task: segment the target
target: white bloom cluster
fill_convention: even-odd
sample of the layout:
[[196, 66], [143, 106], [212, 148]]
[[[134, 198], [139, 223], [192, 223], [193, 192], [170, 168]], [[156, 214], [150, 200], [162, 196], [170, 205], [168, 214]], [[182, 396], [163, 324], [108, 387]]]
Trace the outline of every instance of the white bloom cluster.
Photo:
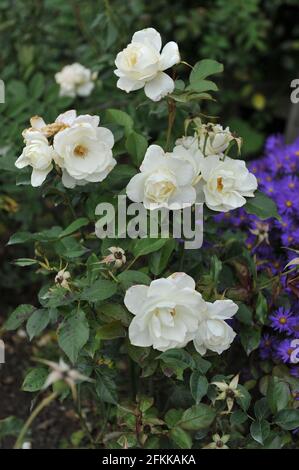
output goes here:
[[195, 290], [195, 281], [185, 273], [175, 273], [167, 278], [163, 278], [152, 281], [150, 286], [140, 285], [133, 286], [127, 290], [124, 301], [127, 308], [134, 316], [129, 328], [129, 337], [132, 344], [136, 346], [146, 347], [150, 346], [160, 351], [164, 351], [174, 348], [183, 348], [188, 342], [193, 340], [195, 348], [200, 354], [204, 354], [208, 350], [221, 354], [225, 350], [229, 348], [236, 334], [233, 330], [225, 321], [233, 316], [239, 308], [232, 300], [218, 300], [213, 303], [205, 302], [200, 293]]
[[257, 188], [257, 181], [255, 176], [249, 172], [244, 161], [226, 156], [224, 152], [227, 150], [232, 141], [235, 141], [240, 148], [241, 141], [232, 134], [227, 126], [224, 130], [221, 125], [208, 123], [209, 124], [202, 124], [197, 128], [197, 132], [193, 137], [187, 136], [177, 140], [174, 152], [178, 153], [178, 149], [183, 148], [189, 153], [189, 159], [193, 161], [193, 165], [196, 170], [196, 174], [195, 185], [197, 193], [197, 202], [204, 202], [211, 210], [225, 212], [243, 206], [246, 202], [246, 197], [254, 197], [254, 192]]
[[88, 115], [77, 116], [73, 109], [58, 116], [55, 122], [47, 125], [41, 117], [35, 116], [30, 121], [32, 127], [23, 132], [25, 144], [22, 154], [17, 160], [15, 164], [18, 169], [29, 165], [33, 168], [31, 179], [32, 186], [40, 186], [44, 181], [55, 163], [62, 171], [62, 181], [65, 187], [72, 188], [78, 185], [83, 185], [89, 182], [99, 182], [105, 179], [116, 163], [112, 153], [112, 148], [114, 144], [114, 138], [112, 132], [104, 127], [99, 127], [99, 117]]
[[[246, 197], [254, 197], [254, 192], [257, 188], [257, 181], [255, 176], [249, 172], [244, 161], [226, 156], [221, 152], [228, 146], [231, 139], [227, 129], [222, 133], [216, 133], [214, 137], [208, 137], [205, 145], [199, 136], [179, 138], [172, 152], [165, 153], [162, 148], [156, 145], [152, 145], [148, 148], [138, 174], [133, 177], [127, 187], [127, 196], [135, 202], [142, 202], [147, 209], [154, 209], [164, 207], [174, 210], [191, 205], [195, 202], [205, 203], [211, 210], [225, 212], [243, 206], [246, 202]], [[208, 148], [208, 152], [212, 151], [215, 153], [206, 155], [203, 151], [204, 146]], [[219, 152], [216, 155], [216, 148]]]
[[192, 184], [195, 173], [193, 166], [189, 163], [178, 158], [173, 158], [173, 153], [165, 153], [161, 147], [157, 145], [150, 145], [147, 150], [142, 164], [140, 168], [140, 172], [131, 179], [126, 190], [128, 197], [135, 202], [143, 202], [146, 209], [155, 209], [161, 207], [166, 207], [172, 209], [179, 209], [186, 205], [191, 205], [195, 202], [196, 196], [196, 192]]
[[114, 72], [119, 78], [117, 83], [117, 87], [127, 92], [138, 90], [144, 87], [144, 91], [147, 97], [154, 101], [158, 101], [168, 94], [173, 92], [174, 88], [174, 81], [163, 71], [180, 62], [180, 57], [177, 43], [172, 41], [166, 44], [161, 52], [162, 43], [160, 34], [153, 28], [147, 28], [136, 32], [133, 36], [131, 43], [122, 51], [118, 53], [115, 62], [117, 68]]
[[64, 96], [73, 97], [77, 96], [84, 97], [89, 96], [92, 91], [94, 87], [94, 81], [97, 77], [97, 72], [94, 73], [89, 69], [85, 67], [79, 63], [74, 63], [70, 65], [67, 65], [59, 72], [55, 74], [55, 79], [57, 83], [60, 87], [60, 96]]

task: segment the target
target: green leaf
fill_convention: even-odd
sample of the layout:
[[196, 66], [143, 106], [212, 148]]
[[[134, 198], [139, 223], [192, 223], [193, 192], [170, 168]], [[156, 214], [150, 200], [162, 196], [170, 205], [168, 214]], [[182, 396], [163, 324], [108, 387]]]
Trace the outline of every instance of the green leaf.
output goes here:
[[106, 340], [109, 339], [113, 339], [126, 336], [126, 331], [121, 322], [117, 321], [116, 321], [100, 327], [96, 329], [96, 338], [98, 339], [102, 339]]
[[203, 59], [195, 64], [192, 71], [190, 75], [190, 84], [195, 84], [202, 80], [211, 75], [216, 74], [223, 72], [224, 68], [222, 64], [214, 60], [208, 59]]
[[125, 271], [118, 275], [118, 277], [117, 277], [121, 284], [124, 289], [126, 290], [133, 285], [140, 284], [149, 285], [151, 281], [150, 277], [146, 274], [140, 271], [130, 270], [126, 271]]
[[280, 411], [279, 411], [275, 417], [274, 422], [283, 429], [286, 430], [292, 430], [298, 427], [299, 427], [299, 410], [297, 409], [285, 409]]
[[197, 405], [206, 394], [209, 386], [208, 382], [205, 376], [203, 375], [198, 371], [194, 371], [191, 375], [190, 380], [190, 387], [191, 393], [193, 397], [196, 402]]
[[23, 426], [23, 422], [19, 419], [14, 416], [10, 416], [1, 420], [0, 421], [0, 440], [7, 436], [18, 436]]
[[87, 218], [83, 217], [77, 219], [73, 222], [64, 230], [60, 233], [59, 238], [67, 237], [68, 236], [73, 233], [77, 231], [81, 228], [89, 224], [89, 220]]
[[116, 293], [117, 289], [116, 284], [110, 281], [106, 280], [97, 280], [92, 286], [85, 288], [82, 292], [80, 296], [81, 300], [85, 300], [91, 302], [96, 302], [101, 301], [107, 299], [111, 297]]
[[14, 260], [12, 264], [22, 267], [33, 265], [38, 263], [37, 260], [28, 258], [21, 258]]
[[112, 379], [109, 377], [103, 374], [97, 373], [97, 376], [95, 388], [97, 395], [100, 399], [101, 400], [108, 403], [116, 405], [118, 400], [116, 386]]
[[132, 162], [138, 167], [140, 166], [144, 158], [148, 145], [147, 139], [142, 135], [134, 131], [132, 131], [128, 136], [125, 143], [127, 151], [131, 155], [132, 159]]
[[242, 323], [245, 325], [251, 326], [253, 321], [252, 316], [253, 316], [252, 311], [248, 306], [242, 303], [239, 306], [239, 308], [236, 314], [236, 318]]
[[133, 250], [133, 253], [135, 257], [144, 256], [159, 250], [160, 248], [164, 246], [169, 239], [165, 238], [141, 238], [143, 239], [138, 239], [135, 243]]
[[269, 383], [267, 391], [267, 402], [273, 414], [287, 407], [288, 404], [291, 397], [290, 392], [289, 385], [285, 382], [276, 380], [278, 378], [272, 378]]
[[123, 111], [116, 109], [111, 109], [113, 108], [106, 110], [106, 121], [109, 123], [115, 123], [125, 128], [125, 132], [128, 133], [132, 131], [134, 123], [133, 120], [130, 115]]
[[241, 407], [244, 411], [247, 411], [250, 405], [251, 400], [251, 396], [247, 389], [242, 385], [239, 384], [237, 388], [241, 393], [241, 396], [236, 398], [236, 401]]
[[261, 334], [261, 329], [256, 327], [255, 328], [251, 326], [242, 326], [241, 332], [240, 335], [241, 343], [244, 348], [244, 349], [248, 356], [252, 351], [253, 351], [258, 348], [259, 344], [260, 344]]
[[176, 243], [174, 239], [171, 239], [166, 241], [165, 245], [159, 250], [151, 254], [149, 258], [149, 267], [151, 271], [155, 276], [159, 275], [167, 268], [169, 260], [172, 254], [174, 249], [175, 249]]
[[259, 420], [263, 420], [263, 419], [268, 417], [270, 413], [270, 411], [267, 400], [265, 397], [255, 402], [254, 406], [254, 410], [256, 418]]
[[208, 91], [218, 91], [218, 89], [217, 85], [213, 82], [209, 80], [201, 80], [197, 82], [194, 82], [185, 89], [189, 90], [193, 90], [199, 93], [205, 92]]
[[44, 76], [40, 73], [38, 73], [34, 75], [29, 84], [29, 88], [30, 96], [33, 99], [37, 99], [41, 97], [44, 91]]
[[182, 375], [184, 370], [188, 368], [195, 369], [195, 363], [191, 355], [182, 349], [171, 349], [164, 352], [156, 358], [164, 362], [165, 365], [171, 369], [173, 369], [179, 379], [182, 380]]
[[37, 309], [39, 310], [35, 310], [28, 320], [26, 325], [26, 329], [29, 336], [30, 341], [36, 336], [38, 336], [47, 326], [50, 320], [49, 311], [45, 309]]
[[270, 425], [267, 421], [263, 420], [261, 421], [255, 421], [251, 424], [250, 429], [250, 431], [252, 438], [260, 444], [263, 445], [265, 441], [269, 435], [270, 431]]
[[281, 218], [277, 211], [277, 207], [274, 201], [269, 197], [265, 194], [258, 190], [256, 190], [254, 198], [248, 198], [245, 206], [244, 207], [247, 213], [257, 215], [260, 219], [264, 220], [272, 217], [280, 220]]
[[264, 325], [268, 316], [268, 307], [267, 300], [264, 295], [260, 292], [259, 292], [256, 305], [256, 316], [259, 321]]
[[241, 410], [237, 410], [232, 413], [230, 417], [230, 421], [231, 425], [239, 425], [244, 423], [248, 418], [247, 414], [243, 411]]
[[48, 370], [44, 367], [37, 367], [29, 371], [24, 380], [22, 386], [22, 390], [24, 391], [31, 392], [35, 392], [41, 390], [49, 374]]
[[168, 410], [164, 418], [165, 421], [168, 427], [171, 428], [175, 427], [179, 421], [181, 421], [184, 411], [185, 410], [179, 409], [172, 409]]
[[101, 319], [104, 315], [104, 321], [111, 322], [111, 320], [115, 320], [120, 321], [123, 325], [128, 327], [130, 323], [132, 318], [131, 314], [128, 313], [122, 305], [115, 303], [108, 303], [106, 304], [101, 304], [97, 311], [101, 317]]
[[169, 434], [170, 439], [173, 441], [175, 445], [182, 449], [191, 449], [192, 447], [192, 439], [190, 435], [180, 427], [176, 427], [171, 430]]
[[17, 232], [11, 236], [7, 244], [7, 245], [11, 245], [23, 243], [28, 241], [32, 239], [32, 234], [29, 232]]
[[66, 318], [61, 325], [58, 331], [58, 341], [59, 345], [68, 357], [72, 363], [75, 363], [78, 357], [80, 351], [88, 340], [89, 336], [89, 326], [85, 316], [85, 314], [82, 310], [78, 310]]
[[216, 411], [207, 405], [203, 404], [198, 404], [186, 410], [183, 414], [180, 424], [181, 427], [187, 430], [194, 431], [201, 429], [206, 428], [210, 426], [214, 420], [216, 416]]
[[194, 356], [194, 360], [196, 364], [196, 369], [198, 369], [202, 374], [206, 374], [207, 371], [211, 368], [212, 364], [208, 361], [207, 360], [202, 358], [199, 354], [197, 354]]
[[4, 325], [5, 329], [9, 331], [12, 330], [18, 329], [22, 324], [25, 320], [27, 320], [30, 316], [36, 309], [34, 306], [27, 304], [23, 304], [19, 306], [18, 306], [10, 316]]

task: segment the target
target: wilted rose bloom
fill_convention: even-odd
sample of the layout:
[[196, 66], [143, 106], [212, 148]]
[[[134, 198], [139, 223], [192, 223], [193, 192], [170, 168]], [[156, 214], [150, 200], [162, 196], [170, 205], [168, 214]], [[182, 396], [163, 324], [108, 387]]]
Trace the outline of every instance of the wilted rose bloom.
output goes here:
[[105, 179], [116, 164], [115, 160], [112, 153], [112, 148], [114, 144], [114, 138], [112, 133], [108, 128], [98, 126], [99, 120], [99, 116], [83, 115], [77, 117], [75, 111], [71, 110], [59, 116], [56, 121], [67, 124], [66, 128], [55, 134], [53, 146], [58, 156], [55, 161], [63, 170], [62, 181], [65, 187], [71, 188], [77, 185], [83, 185], [89, 182], [99, 182]]
[[103, 258], [103, 260], [99, 263], [110, 264], [114, 264], [114, 265], [117, 269], [126, 263], [126, 259], [125, 252], [122, 248], [113, 246], [107, 250], [111, 253]]
[[127, 308], [134, 316], [129, 328], [129, 337], [132, 345], [146, 347], [151, 346], [155, 349], [163, 351], [173, 348], [182, 348], [193, 338], [206, 308], [205, 303], [200, 293], [195, 290], [195, 282], [191, 277], [184, 273], [175, 273], [167, 278], [163, 278], [152, 281], [150, 286], [140, 285], [133, 286], [127, 290], [124, 301]]
[[203, 320], [200, 323], [194, 341], [194, 345], [196, 349], [201, 355], [205, 354], [207, 350], [210, 350], [220, 354], [224, 351], [229, 348], [236, 335], [232, 328], [224, 321], [234, 316], [238, 309], [238, 305], [230, 300], [218, 300], [213, 303], [206, 302], [206, 308]]
[[157, 145], [151, 145], [147, 150], [139, 173], [132, 178], [127, 186], [126, 191], [129, 198], [135, 202], [143, 202], [146, 209], [155, 209], [160, 207], [164, 207], [175, 210], [194, 203], [196, 198], [196, 193], [192, 184], [195, 174], [194, 170], [191, 164], [177, 158], [173, 158], [172, 153], [165, 153], [161, 147]]
[[65, 66], [61, 71], [55, 74], [55, 78], [56, 82], [60, 85], [60, 96], [65, 96], [72, 97], [79, 96], [84, 97], [90, 95], [90, 94], [94, 87], [94, 81], [97, 75], [96, 73], [92, 73], [89, 69], [78, 63], [73, 63], [73, 64]]
[[62, 286], [63, 288], [68, 289], [69, 289], [69, 281], [71, 277], [71, 276], [70, 272], [65, 270], [66, 269], [63, 269], [59, 271], [55, 277], [55, 283]]
[[199, 146], [201, 150], [205, 156], [221, 154], [227, 149], [229, 145], [232, 140], [236, 140], [239, 146], [241, 141], [233, 136], [228, 126], [224, 129], [220, 124], [207, 123], [209, 124], [203, 124], [198, 130]]
[[28, 129], [23, 133], [24, 139], [26, 144], [20, 157], [15, 162], [16, 167], [20, 169], [29, 165], [32, 167], [31, 182], [32, 186], [36, 187], [42, 184], [53, 167], [52, 162], [55, 156], [55, 153], [52, 146], [50, 146], [46, 137], [42, 133], [37, 130]]
[[204, 195], [204, 201], [211, 210], [225, 212], [243, 206], [246, 202], [246, 197], [254, 197], [254, 192], [257, 188], [258, 184], [255, 176], [249, 172], [244, 161], [227, 157], [222, 159], [218, 156], [213, 155], [203, 159], [201, 169], [202, 180], [201, 182]]
[[174, 81], [163, 71], [180, 62], [180, 57], [177, 44], [172, 41], [166, 44], [161, 52], [161, 35], [153, 28], [147, 28], [135, 33], [132, 38], [132, 42], [122, 51], [116, 57], [115, 64], [117, 68], [114, 72], [119, 78], [116, 86], [128, 93], [143, 88], [147, 97], [154, 101], [159, 101], [160, 99], [174, 90]]

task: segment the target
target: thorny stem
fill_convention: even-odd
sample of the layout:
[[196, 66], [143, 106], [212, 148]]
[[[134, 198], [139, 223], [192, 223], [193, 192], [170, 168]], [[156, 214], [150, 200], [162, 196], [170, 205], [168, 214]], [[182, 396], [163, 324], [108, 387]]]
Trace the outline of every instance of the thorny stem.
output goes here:
[[168, 151], [170, 142], [173, 125], [175, 120], [176, 110], [176, 105], [175, 101], [171, 98], [170, 97], [167, 101], [168, 105], [168, 125], [166, 143], [166, 151], [167, 149]]
[[27, 432], [34, 420], [44, 408], [46, 408], [52, 401], [56, 399], [57, 395], [57, 392], [53, 392], [53, 393], [44, 398], [39, 404], [33, 411], [25, 423], [18, 437], [14, 446], [14, 449], [20, 449], [22, 445], [23, 441], [24, 438]]

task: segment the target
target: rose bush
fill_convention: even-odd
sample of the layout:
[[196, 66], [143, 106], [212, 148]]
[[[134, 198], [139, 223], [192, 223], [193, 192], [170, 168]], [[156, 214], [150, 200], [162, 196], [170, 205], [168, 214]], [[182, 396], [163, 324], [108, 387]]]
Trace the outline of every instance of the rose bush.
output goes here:
[[[109, 107], [102, 112], [104, 127], [99, 127], [99, 118], [92, 113], [93, 106], [77, 102], [77, 111], [71, 110], [50, 117], [48, 123], [36, 115], [31, 120], [31, 127], [23, 132], [25, 148], [15, 163], [18, 170], [18, 184], [37, 186], [47, 202], [43, 210], [55, 213], [55, 223], [39, 231], [18, 231], [8, 240], [11, 247], [27, 244], [30, 256], [14, 260], [17, 267], [35, 270], [41, 285], [32, 304], [21, 304], [11, 313], [4, 326], [4, 332], [25, 328], [29, 340], [41, 345], [35, 355], [37, 365], [26, 372], [22, 388], [40, 401], [39, 412], [56, 399], [70, 402], [80, 420], [80, 441], [73, 445], [91, 448], [269, 448], [293, 447], [299, 425], [298, 395], [299, 383], [273, 356], [257, 363], [262, 332], [270, 325], [269, 311], [278, 306], [285, 306], [286, 297], [276, 285], [291, 272], [280, 269], [278, 274], [259, 268], [242, 231], [225, 225], [233, 210], [242, 206], [243, 219], [257, 217], [260, 224], [251, 234], [264, 242], [268, 240], [264, 220], [270, 219], [280, 224], [280, 216], [271, 198], [257, 189], [257, 179], [239, 156], [241, 142], [229, 130], [216, 123], [203, 122], [201, 110], [217, 88], [211, 77], [222, 72], [222, 64], [207, 58], [192, 66], [189, 78], [185, 78], [190, 66], [180, 60], [177, 43], [169, 42], [161, 51], [161, 37], [155, 29], [148, 28], [134, 34], [130, 45], [116, 56], [118, 88], [128, 92], [143, 88], [149, 100], [144, 105], [142, 114], [157, 113], [162, 127], [154, 132], [139, 121], [137, 111], [127, 106]], [[184, 238], [159, 237], [98, 239], [95, 210], [99, 203], [112, 203], [119, 224], [122, 216], [116, 204], [117, 196], [125, 194], [134, 202], [141, 202], [148, 216], [157, 208], [167, 208], [174, 213], [199, 201], [204, 203], [204, 247], [193, 250], [184, 249]], [[30, 426], [33, 415], [11, 434], [18, 436], [14, 447], [20, 448], [30, 437]], [[59, 84], [75, 92], [77, 81], [68, 76]], [[297, 345], [288, 345], [283, 354], [293, 354]], [[173, 79], [163, 71], [172, 67], [174, 71]], [[288, 211], [292, 210], [287, 198], [282, 204]], [[296, 278], [286, 286], [295, 290]], [[28, 174], [26, 166], [32, 167], [32, 174]]]

